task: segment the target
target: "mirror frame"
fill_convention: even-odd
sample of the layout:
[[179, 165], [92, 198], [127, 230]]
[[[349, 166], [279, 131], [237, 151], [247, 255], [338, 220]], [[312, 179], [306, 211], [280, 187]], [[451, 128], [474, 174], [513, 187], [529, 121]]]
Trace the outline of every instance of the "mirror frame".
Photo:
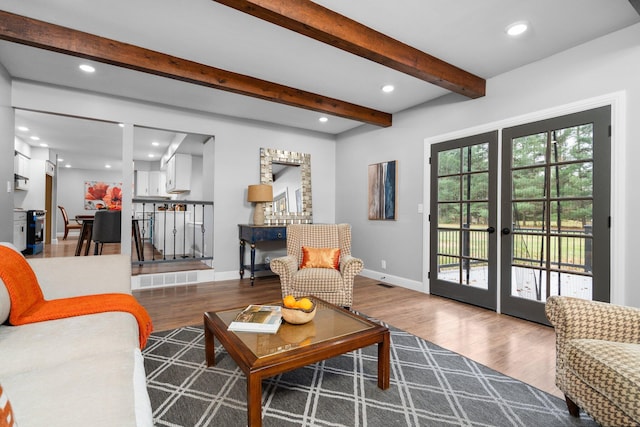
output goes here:
[[310, 154], [295, 152], [284, 150], [265, 148], [260, 148], [260, 184], [266, 184], [273, 185], [273, 170], [272, 166], [274, 163], [278, 164], [295, 165], [300, 166], [301, 178], [301, 195], [302, 207], [301, 212], [275, 213], [273, 210], [273, 202], [264, 203], [265, 225], [307, 224], [312, 222], [312, 201], [311, 178], [311, 158]]

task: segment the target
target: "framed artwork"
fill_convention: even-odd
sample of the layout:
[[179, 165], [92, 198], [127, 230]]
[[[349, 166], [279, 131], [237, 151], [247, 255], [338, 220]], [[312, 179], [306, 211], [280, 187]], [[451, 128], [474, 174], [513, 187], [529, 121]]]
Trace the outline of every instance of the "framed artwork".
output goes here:
[[368, 219], [373, 220], [396, 220], [397, 190], [397, 161], [386, 162], [374, 164], [368, 166]]
[[288, 203], [288, 193], [286, 189], [285, 190], [285, 191], [274, 197], [273, 204], [273, 209], [275, 213], [284, 213], [289, 212]]
[[121, 210], [122, 206], [122, 183], [107, 183], [100, 181], [85, 181], [84, 188], [84, 206], [85, 210], [97, 210], [102, 209]]

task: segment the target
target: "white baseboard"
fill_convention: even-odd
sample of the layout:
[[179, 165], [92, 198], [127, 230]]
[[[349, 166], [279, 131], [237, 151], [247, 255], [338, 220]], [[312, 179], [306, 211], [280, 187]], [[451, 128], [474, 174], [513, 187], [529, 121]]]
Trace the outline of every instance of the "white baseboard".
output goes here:
[[[231, 270], [233, 271], [219, 272], [215, 273], [215, 281], [219, 281], [232, 280], [240, 279], [239, 270]], [[262, 271], [256, 271], [254, 274], [255, 277], [259, 277], [272, 276], [276, 274], [270, 271], [260, 270]], [[245, 270], [243, 279], [247, 279], [250, 278], [250, 270]]]
[[131, 286], [132, 290], [137, 290], [159, 288], [173, 286], [187, 285], [214, 281], [216, 276], [214, 270], [196, 270], [172, 272], [153, 274], [144, 274], [131, 277]]
[[[154, 274], [132, 276], [132, 289], [134, 290], [193, 284], [205, 282], [233, 280], [239, 279], [239, 274], [238, 270], [227, 271], [223, 272], [217, 272], [212, 269], [210, 270], [197, 270], [177, 272]], [[365, 277], [383, 282], [394, 286], [398, 286], [417, 291], [427, 293], [421, 282], [387, 274], [382, 272], [364, 269], [360, 274]], [[256, 277], [261, 277], [269, 275], [273, 275], [273, 273], [265, 271], [258, 271], [254, 273]], [[249, 272], [245, 270], [244, 279], [251, 277]]]
[[387, 274], [387, 273], [364, 269], [360, 274], [365, 277], [376, 280], [378, 280], [384, 283], [396, 286], [398, 286], [417, 291], [427, 293], [425, 288], [422, 282], [421, 282]]

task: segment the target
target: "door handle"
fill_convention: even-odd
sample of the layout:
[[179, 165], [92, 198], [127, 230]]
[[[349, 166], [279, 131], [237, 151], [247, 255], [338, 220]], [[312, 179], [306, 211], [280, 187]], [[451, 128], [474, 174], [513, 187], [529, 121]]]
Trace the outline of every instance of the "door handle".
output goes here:
[[501, 231], [503, 235], [507, 235], [510, 234], [510, 229], [505, 227], [506, 228], [501, 229], [503, 230]]
[[497, 230], [493, 227], [491, 226], [489, 227], [488, 227], [486, 231], [491, 234], [495, 232]]

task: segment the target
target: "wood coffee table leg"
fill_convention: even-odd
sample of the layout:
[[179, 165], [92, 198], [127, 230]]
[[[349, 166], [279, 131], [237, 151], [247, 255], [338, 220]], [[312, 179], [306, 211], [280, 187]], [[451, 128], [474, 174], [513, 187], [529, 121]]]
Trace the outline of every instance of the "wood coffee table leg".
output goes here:
[[247, 377], [247, 403], [248, 425], [250, 427], [261, 427], [261, 406], [262, 384], [262, 380], [259, 375], [249, 374]]
[[388, 330], [383, 336], [383, 340], [378, 345], [378, 387], [381, 389], [388, 389], [390, 385], [390, 334]]
[[215, 351], [214, 334], [207, 325], [206, 317], [205, 320], [205, 324], [204, 328], [205, 338], [205, 352], [207, 367], [215, 366]]

